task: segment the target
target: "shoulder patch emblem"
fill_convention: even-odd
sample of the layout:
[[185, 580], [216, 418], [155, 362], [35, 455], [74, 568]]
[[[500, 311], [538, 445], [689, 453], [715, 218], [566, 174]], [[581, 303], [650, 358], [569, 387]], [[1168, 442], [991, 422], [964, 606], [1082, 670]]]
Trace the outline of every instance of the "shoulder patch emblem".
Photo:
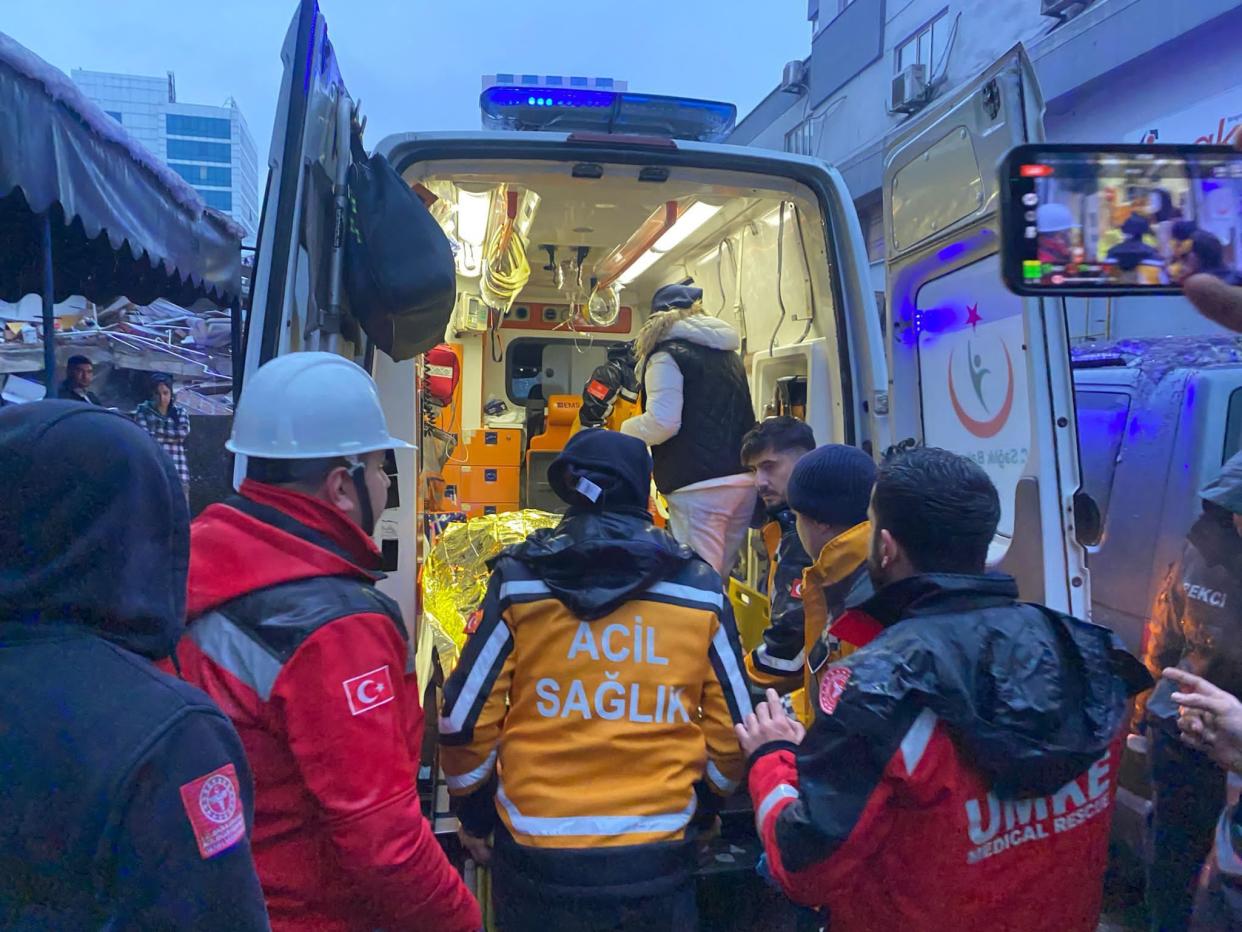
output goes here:
[[789, 588], [789, 594], [791, 598], [801, 600], [802, 596], [803, 581], [800, 577], [794, 579]]
[[180, 794], [202, 858], [209, 859], [235, 845], [244, 838], [246, 830], [238, 778], [234, 765], [230, 764], [180, 786]]
[[824, 674], [821, 681], [819, 693], [819, 701], [821, 709], [829, 716], [833, 714], [846, 687], [852, 675], [852, 670], [847, 667], [830, 667]]
[[346, 680], [342, 683], [352, 716], [356, 716], [393, 701], [395, 697], [388, 665], [379, 668]]

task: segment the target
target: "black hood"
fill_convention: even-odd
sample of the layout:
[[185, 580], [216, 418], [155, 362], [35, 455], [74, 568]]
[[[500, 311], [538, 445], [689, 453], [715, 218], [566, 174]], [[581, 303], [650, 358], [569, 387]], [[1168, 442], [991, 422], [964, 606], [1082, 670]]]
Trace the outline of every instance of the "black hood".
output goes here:
[[1204, 512], [1195, 523], [1188, 534], [1187, 541], [1197, 549], [1208, 566], [1220, 566], [1242, 579], [1242, 540], [1233, 523], [1233, 514], [1209, 501], [1204, 501]]
[[999, 797], [1048, 795], [1082, 772], [1107, 751], [1123, 726], [1129, 697], [1151, 686], [1149, 674], [1108, 629], [1041, 607], [1017, 602], [1017, 584], [1008, 576], [920, 576], [887, 586], [859, 607], [888, 628], [853, 667], [860, 681], [868, 681], [868, 665], [886, 680], [868, 688], [890, 698], [912, 696], [944, 720], [973, 764], [987, 775]]
[[610, 362], [615, 362], [632, 369], [636, 366], [636, 359], [634, 353], [635, 342], [632, 340], [624, 343], [611, 345], [607, 350], [606, 357]]
[[546, 584], [553, 595], [578, 618], [592, 620], [605, 616], [655, 583], [674, 575], [684, 564], [698, 559], [691, 550], [677, 543], [671, 535], [653, 525], [648, 517], [615, 512], [582, 512], [567, 516], [556, 528], [538, 530], [521, 543], [504, 550], [491, 564], [507, 559], [518, 561]]
[[0, 622], [82, 625], [133, 651], [154, 659], [169, 656], [181, 632], [184, 620], [189, 549], [188, 512], [182, 488], [170, 459], [143, 430], [119, 414], [69, 401], [46, 401], [0, 409], [0, 472], [8, 486], [0, 500]]

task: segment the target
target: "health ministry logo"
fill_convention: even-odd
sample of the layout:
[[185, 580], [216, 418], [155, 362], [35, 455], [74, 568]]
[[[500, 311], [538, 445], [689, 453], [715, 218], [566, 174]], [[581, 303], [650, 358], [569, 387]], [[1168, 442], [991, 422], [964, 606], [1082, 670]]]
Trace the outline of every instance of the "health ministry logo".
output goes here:
[[[1011, 353], [1003, 339], [980, 340], [976, 337], [967, 341], [964, 365], [957, 365], [957, 347], [950, 353], [947, 376], [950, 399], [955, 415], [968, 432], [981, 439], [993, 438], [1002, 430], [1012, 413], [1015, 391], [1015, 378]], [[968, 411], [967, 407], [983, 416], [977, 416]]]

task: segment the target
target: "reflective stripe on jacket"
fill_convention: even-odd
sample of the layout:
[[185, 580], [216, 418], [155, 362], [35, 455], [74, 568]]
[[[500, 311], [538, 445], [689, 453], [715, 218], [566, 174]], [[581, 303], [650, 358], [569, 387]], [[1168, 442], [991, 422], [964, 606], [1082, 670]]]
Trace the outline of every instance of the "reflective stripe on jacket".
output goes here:
[[446, 932], [473, 932], [482, 925], [478, 906], [436, 840], [421, 808], [416, 784], [424, 721], [400, 609], [375, 588], [378, 555], [371, 539], [343, 515], [310, 496], [246, 480], [241, 501], [209, 507], [193, 525], [189, 597], [190, 624], [177, 652], [184, 677], [208, 693], [235, 724], [255, 775], [254, 856], [276, 932], [367, 932], [376, 928], [432, 928]]
[[745, 656], [746, 668], [751, 681], [759, 688], [774, 688], [781, 693], [789, 692], [802, 684], [806, 661], [805, 644], [805, 626], [803, 602], [804, 571], [812, 564], [798, 538], [794, 513], [786, 506], [772, 514], [773, 519], [764, 526], [762, 532], [770, 560], [768, 591], [770, 610], [768, 628], [763, 632], [763, 642]]
[[[694, 866], [683, 844], [698, 805], [695, 783], [703, 782], [719, 798], [734, 792], [742, 775], [742, 759], [732, 727], [752, 710], [731, 609], [716, 572], [643, 519], [641, 533], [649, 540], [666, 540], [676, 558], [671, 573], [657, 573], [600, 616], [588, 621], [565, 605], [546, 581], [510, 553], [497, 560], [482, 607], [481, 618], [445, 688], [440, 724], [441, 761], [463, 825], [473, 834], [486, 834], [498, 814], [502, 831], [520, 850], [524, 870], [545, 886], [625, 887], [636, 893], [675, 882]], [[611, 852], [594, 874], [580, 871], [582, 860], [608, 848]], [[580, 580], [582, 588], [610, 586], [609, 574], [602, 566], [598, 575]], [[612, 540], [614, 560], [627, 543], [623, 525]], [[576, 528], [572, 516], [557, 531], [569, 538]]]

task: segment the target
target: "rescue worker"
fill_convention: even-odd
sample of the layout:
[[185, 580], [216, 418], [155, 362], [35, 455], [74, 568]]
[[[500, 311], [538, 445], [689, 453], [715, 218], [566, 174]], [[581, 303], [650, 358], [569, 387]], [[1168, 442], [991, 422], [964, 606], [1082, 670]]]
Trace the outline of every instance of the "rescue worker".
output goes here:
[[[1156, 602], [1146, 637], [1146, 665], [1154, 677], [1167, 667], [1176, 667], [1206, 678], [1229, 693], [1242, 694], [1242, 530], [1242, 454], [1229, 459], [1215, 480], [1202, 490], [1203, 513], [1190, 530], [1181, 560], [1172, 570]], [[1175, 683], [1161, 679], [1140, 714], [1140, 726], [1148, 738], [1150, 775], [1153, 792], [1152, 853], [1148, 879], [1148, 900], [1154, 929], [1175, 930], [1187, 928], [1198, 871], [1211, 847], [1214, 826], [1226, 800], [1225, 776], [1209, 757], [1179, 741], [1177, 704], [1171, 698]]]
[[[1169, 668], [1162, 672], [1178, 689], [1169, 696], [1178, 705], [1180, 737], [1185, 744], [1211, 757], [1220, 767], [1242, 775], [1242, 701], [1204, 679], [1177, 668]], [[1213, 850], [1205, 866], [1196, 897], [1190, 928], [1199, 932], [1242, 928], [1242, 808], [1235, 803], [1221, 815], [1214, 833]]]
[[46, 401], [0, 410], [0, 473], [6, 477], [6, 494], [0, 498], [0, 868], [0, 929], [91, 929], [266, 930], [268, 922], [250, 848], [253, 808], [252, 779], [238, 734], [204, 693], [160, 671], [152, 661], [170, 656], [182, 629], [189, 541], [187, 507], [171, 463], [144, 431], [119, 415], [76, 402]]
[[1040, 262], [1064, 265], [1073, 261], [1073, 242], [1076, 232], [1080, 229], [1069, 208], [1059, 203], [1051, 202], [1042, 204], [1036, 210], [1036, 221], [1038, 236], [1037, 257]]
[[1020, 929], [1024, 932], [1095, 932], [1098, 923], [1122, 727], [1129, 696], [1151, 680], [1109, 630], [1021, 601], [1011, 577], [985, 574], [985, 560], [1000, 518], [999, 495], [986, 473], [970, 460], [939, 449], [914, 449], [880, 466], [872, 498], [869, 570], [877, 592], [859, 608], [884, 627], [875, 638], [825, 671], [816, 697], [816, 722], [807, 730], [784, 714], [774, 692], [737, 731], [750, 761], [749, 786], [770, 871], [790, 897], [802, 904], [830, 908], [833, 932], [885, 929], [951, 929], [968, 932]]
[[325, 932], [416, 929], [468, 932], [482, 928], [479, 907], [447, 859], [421, 811], [416, 783], [423, 721], [408, 634], [398, 606], [376, 589], [381, 557], [372, 537], [390, 483], [384, 471], [385, 451], [410, 447], [389, 434], [374, 383], [360, 367], [332, 353], [302, 352], [275, 358], [250, 377], [238, 407], [228, 450], [249, 457], [240, 496], [205, 510], [193, 524], [187, 632], [178, 651], [182, 675], [211, 694], [237, 726], [256, 777], [254, 851], [274, 929]]
[[789, 478], [798, 460], [815, 448], [813, 431], [805, 422], [786, 416], [766, 418], [742, 439], [741, 461], [751, 473], [768, 521], [760, 530], [767, 548], [769, 568], [766, 591], [769, 599], [769, 624], [763, 635], [763, 641], [745, 657], [747, 673], [752, 683], [761, 688], [771, 687], [784, 694], [800, 686], [805, 662], [802, 593], [803, 571], [811, 562], [798, 537], [795, 517], [786, 500]]
[[1155, 247], [1147, 242], [1151, 227], [1146, 218], [1134, 212], [1121, 226], [1120, 231], [1124, 239], [1107, 249], [1106, 256], [1108, 260], [1116, 263], [1122, 273], [1131, 273], [1144, 261], [1159, 257]]
[[[548, 470], [549, 484], [570, 508], [557, 528], [538, 531], [496, 557], [478, 621], [445, 688], [440, 724], [441, 761], [462, 827], [461, 839], [478, 860], [492, 863], [497, 925], [502, 932], [697, 929], [694, 880], [696, 826], [709, 823], [742, 776], [742, 760], [732, 726], [751, 710], [738, 637], [719, 576], [699, 557], [655, 526], [645, 510], [652, 459], [641, 441], [614, 432], [590, 429], [574, 436]], [[494, 856], [484, 840], [494, 830]]]
[[[851, 642], [859, 643], [858, 629], [871, 633], [871, 625], [863, 613], [853, 612], [847, 622], [845, 615], [847, 600], [857, 600], [871, 594], [866, 564], [871, 532], [867, 511], [876, 474], [875, 464], [867, 454], [855, 447], [833, 444], [821, 447], [803, 457], [794, 468], [789, 481], [788, 501], [796, 517], [797, 533], [806, 552], [817, 556], [803, 572], [804, 654], [801, 689], [790, 696], [787, 706], [806, 726], [814, 720], [817, 677], [826, 666], [852, 649]], [[837, 630], [839, 620], [845, 631]]]
[[687, 282], [661, 287], [652, 298], [651, 316], [638, 335], [635, 349], [642, 385], [643, 414], [625, 421], [620, 431], [643, 440], [652, 449], [655, 485], [668, 503], [670, 529], [677, 540], [690, 547], [724, 578], [731, 572], [743, 543], [754, 511], [755, 491], [750, 477], [740, 461], [741, 438], [756, 424], [737, 331], [725, 321], [706, 315], [702, 305], [702, 290]]
[[627, 420], [638, 412], [639, 386], [635, 372], [636, 361], [633, 352], [634, 342], [611, 345], [607, 352], [607, 362], [594, 370], [582, 393], [582, 402], [574, 432], [582, 428], [605, 427], [616, 431]]

